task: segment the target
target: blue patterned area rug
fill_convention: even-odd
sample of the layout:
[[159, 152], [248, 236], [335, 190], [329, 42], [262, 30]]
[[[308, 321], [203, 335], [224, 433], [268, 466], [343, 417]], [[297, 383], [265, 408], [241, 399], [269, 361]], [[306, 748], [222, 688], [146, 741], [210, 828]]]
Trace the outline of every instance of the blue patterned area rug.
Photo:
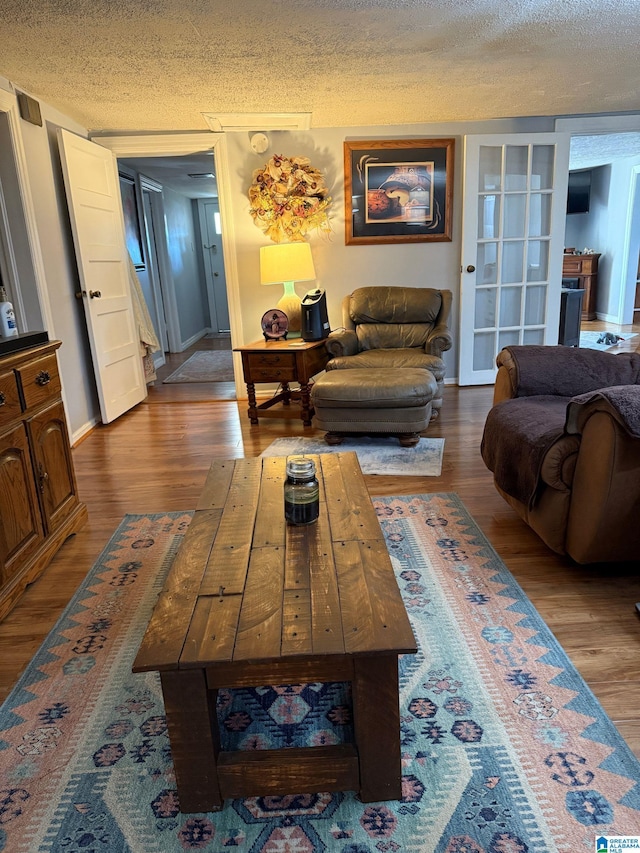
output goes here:
[[[16, 853], [171, 853], [233, 849], [263, 853], [574, 853], [595, 851], [596, 840], [640, 831], [640, 766], [535, 610], [454, 494], [374, 498], [420, 652], [400, 659], [400, 686], [403, 801], [362, 804], [353, 792], [297, 794], [228, 801], [220, 813], [182, 814], [179, 809], [158, 674], [131, 674], [131, 665], [159, 590], [190, 519], [190, 513], [126, 517], [0, 712], [0, 850]], [[350, 711], [347, 685], [313, 684], [265, 687], [259, 690], [221, 691], [218, 708], [222, 727], [240, 748], [255, 749], [280, 744], [325, 744], [348, 738]]]
[[323, 438], [299, 437], [291, 437], [276, 439], [262, 452], [260, 456], [285, 456], [301, 454], [320, 454], [334, 452], [356, 451], [363, 474], [403, 476], [441, 476], [445, 438], [420, 438], [417, 446], [406, 448], [401, 446], [396, 436], [380, 436], [346, 436], [340, 445], [328, 445]]

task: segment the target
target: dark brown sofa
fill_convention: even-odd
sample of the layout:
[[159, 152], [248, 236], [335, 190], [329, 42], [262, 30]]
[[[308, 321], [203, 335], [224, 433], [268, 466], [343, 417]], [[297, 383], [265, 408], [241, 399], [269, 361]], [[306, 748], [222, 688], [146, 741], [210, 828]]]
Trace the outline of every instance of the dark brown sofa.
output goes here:
[[498, 371], [494, 392], [494, 405], [487, 418], [481, 448], [483, 459], [493, 473], [495, 485], [500, 494], [553, 551], [567, 555], [579, 563], [638, 560], [640, 556], [640, 354], [603, 352], [558, 346], [515, 346], [502, 349], [497, 358]]

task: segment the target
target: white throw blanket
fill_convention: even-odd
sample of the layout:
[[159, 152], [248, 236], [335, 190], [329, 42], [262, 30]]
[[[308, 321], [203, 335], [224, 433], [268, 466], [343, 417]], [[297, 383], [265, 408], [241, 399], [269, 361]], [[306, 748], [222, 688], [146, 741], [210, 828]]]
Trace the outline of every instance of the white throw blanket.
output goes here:
[[156, 335], [136, 270], [134, 265], [129, 257], [129, 277], [134, 316], [140, 342], [141, 353], [146, 383], [153, 382], [157, 378], [153, 361], [152, 353], [160, 349], [160, 344]]

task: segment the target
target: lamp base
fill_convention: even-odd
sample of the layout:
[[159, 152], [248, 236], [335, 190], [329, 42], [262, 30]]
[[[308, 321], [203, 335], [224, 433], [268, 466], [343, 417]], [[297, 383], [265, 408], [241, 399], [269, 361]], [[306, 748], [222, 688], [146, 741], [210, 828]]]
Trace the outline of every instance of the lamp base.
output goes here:
[[288, 321], [288, 332], [290, 337], [301, 336], [301, 300], [295, 291], [293, 281], [289, 282], [284, 282], [284, 294], [277, 303], [276, 307], [287, 315]]

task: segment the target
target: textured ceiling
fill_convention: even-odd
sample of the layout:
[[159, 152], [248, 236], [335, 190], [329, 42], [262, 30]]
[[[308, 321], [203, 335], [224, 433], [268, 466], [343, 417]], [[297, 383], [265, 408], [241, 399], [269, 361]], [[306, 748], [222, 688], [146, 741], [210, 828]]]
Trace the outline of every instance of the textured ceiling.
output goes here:
[[0, 75], [93, 130], [208, 130], [202, 112], [312, 112], [312, 128], [476, 120], [503, 117], [640, 111], [639, 0], [259, 0], [0, 0]]

